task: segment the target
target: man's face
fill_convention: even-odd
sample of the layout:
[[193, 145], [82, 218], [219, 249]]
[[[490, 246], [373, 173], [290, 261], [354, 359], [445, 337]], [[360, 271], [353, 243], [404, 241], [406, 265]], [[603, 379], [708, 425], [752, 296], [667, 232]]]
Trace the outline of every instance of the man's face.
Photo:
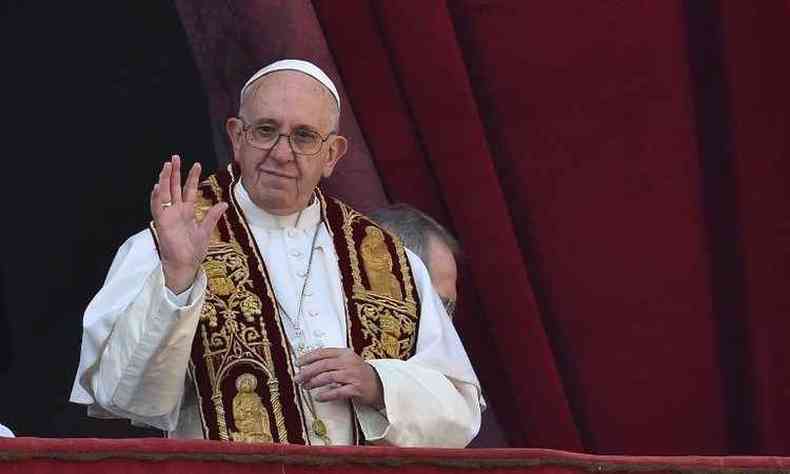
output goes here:
[[[291, 148], [287, 137], [281, 137], [275, 146], [269, 150], [258, 149], [250, 145], [245, 136], [244, 123], [237, 118], [229, 118], [226, 127], [233, 145], [234, 158], [240, 166], [243, 184], [255, 205], [273, 214], [286, 215], [301, 211], [308, 203], [314, 189], [322, 177], [330, 176], [336, 163], [345, 153], [347, 145], [345, 138], [331, 134], [316, 155], [297, 155]], [[295, 71], [279, 71], [263, 77], [255, 82], [242, 107], [240, 115], [249, 127], [273, 127], [282, 134], [288, 134], [307, 129], [316, 132], [322, 137], [327, 137], [333, 130], [337, 107], [331, 94], [314, 78]]]
[[455, 259], [450, 248], [434, 235], [429, 235], [427, 246], [428, 254], [428, 267], [433, 285], [440, 297], [444, 300], [449, 300], [455, 303], [457, 296], [456, 286], [457, 280], [457, 267]]

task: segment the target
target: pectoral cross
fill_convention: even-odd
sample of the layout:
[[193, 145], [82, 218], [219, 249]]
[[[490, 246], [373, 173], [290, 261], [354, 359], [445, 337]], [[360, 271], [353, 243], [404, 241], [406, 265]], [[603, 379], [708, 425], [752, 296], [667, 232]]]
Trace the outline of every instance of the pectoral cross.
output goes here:
[[327, 429], [325, 423], [321, 419], [316, 417], [312, 424], [312, 428], [315, 435], [319, 437], [323, 441], [326, 446], [330, 446], [332, 444], [331, 440], [328, 436]]

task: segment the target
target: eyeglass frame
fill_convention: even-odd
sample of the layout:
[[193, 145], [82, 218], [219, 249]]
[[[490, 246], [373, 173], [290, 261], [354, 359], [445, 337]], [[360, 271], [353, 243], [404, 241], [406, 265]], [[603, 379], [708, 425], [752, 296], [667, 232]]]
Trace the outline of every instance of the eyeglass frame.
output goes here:
[[338, 135], [338, 133], [334, 131], [329, 132], [324, 138], [317, 130], [309, 128], [307, 130], [314, 133], [321, 138], [321, 142], [317, 150], [313, 153], [304, 153], [296, 151], [291, 140], [292, 133], [287, 134], [279, 133], [276, 139], [270, 148], [262, 148], [253, 144], [248, 135], [248, 130], [253, 129], [255, 124], [248, 124], [242, 117], [238, 116], [237, 118], [243, 124], [242, 131], [248, 144], [254, 148], [261, 150], [271, 151], [278, 145], [281, 138], [286, 136], [288, 139], [288, 143], [292, 153], [302, 156], [314, 156], [319, 154], [322, 150], [324, 145], [331, 135]]

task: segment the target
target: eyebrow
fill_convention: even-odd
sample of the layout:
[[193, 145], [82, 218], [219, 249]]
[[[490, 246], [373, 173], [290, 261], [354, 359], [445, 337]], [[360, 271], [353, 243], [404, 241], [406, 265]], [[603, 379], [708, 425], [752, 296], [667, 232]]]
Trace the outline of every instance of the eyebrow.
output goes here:
[[[266, 124], [274, 124], [278, 126], [282, 124], [278, 121], [270, 118], [260, 118], [250, 122], [250, 125], [255, 126]], [[300, 129], [308, 129], [316, 132], [320, 134], [319, 128], [311, 125], [305, 124], [298, 124], [294, 127], [292, 127], [292, 130]]]
[[258, 125], [268, 123], [279, 124], [279, 122], [273, 119], [263, 118], [259, 118], [254, 120], [250, 121], [250, 125]]

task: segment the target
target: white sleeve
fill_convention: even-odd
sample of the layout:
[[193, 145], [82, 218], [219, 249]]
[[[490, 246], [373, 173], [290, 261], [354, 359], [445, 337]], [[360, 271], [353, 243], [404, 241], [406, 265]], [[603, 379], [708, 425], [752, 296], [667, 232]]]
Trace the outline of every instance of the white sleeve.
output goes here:
[[4, 425], [0, 424], [0, 437], [13, 438], [15, 437], [14, 433]]
[[425, 266], [419, 258], [407, 250], [421, 302], [421, 309], [416, 354], [408, 360], [380, 359], [369, 361], [381, 378], [384, 393], [385, 409], [383, 413], [363, 404], [353, 404], [367, 441], [373, 444], [431, 447], [465, 447], [476, 435], [480, 427], [481, 412], [485, 406], [478, 381], [464, 348], [432, 285]]
[[186, 372], [192, 344], [205, 294], [206, 281], [205, 274], [201, 271], [193, 287], [180, 295], [174, 295], [165, 288], [161, 266], [150, 232], [146, 230], [132, 237], [119, 249], [103, 286], [87, 308], [83, 322], [83, 339], [80, 363], [71, 396], [72, 402], [88, 405], [88, 414], [93, 416], [128, 418], [136, 424], [145, 424], [169, 431], [175, 429], [183, 395]]

